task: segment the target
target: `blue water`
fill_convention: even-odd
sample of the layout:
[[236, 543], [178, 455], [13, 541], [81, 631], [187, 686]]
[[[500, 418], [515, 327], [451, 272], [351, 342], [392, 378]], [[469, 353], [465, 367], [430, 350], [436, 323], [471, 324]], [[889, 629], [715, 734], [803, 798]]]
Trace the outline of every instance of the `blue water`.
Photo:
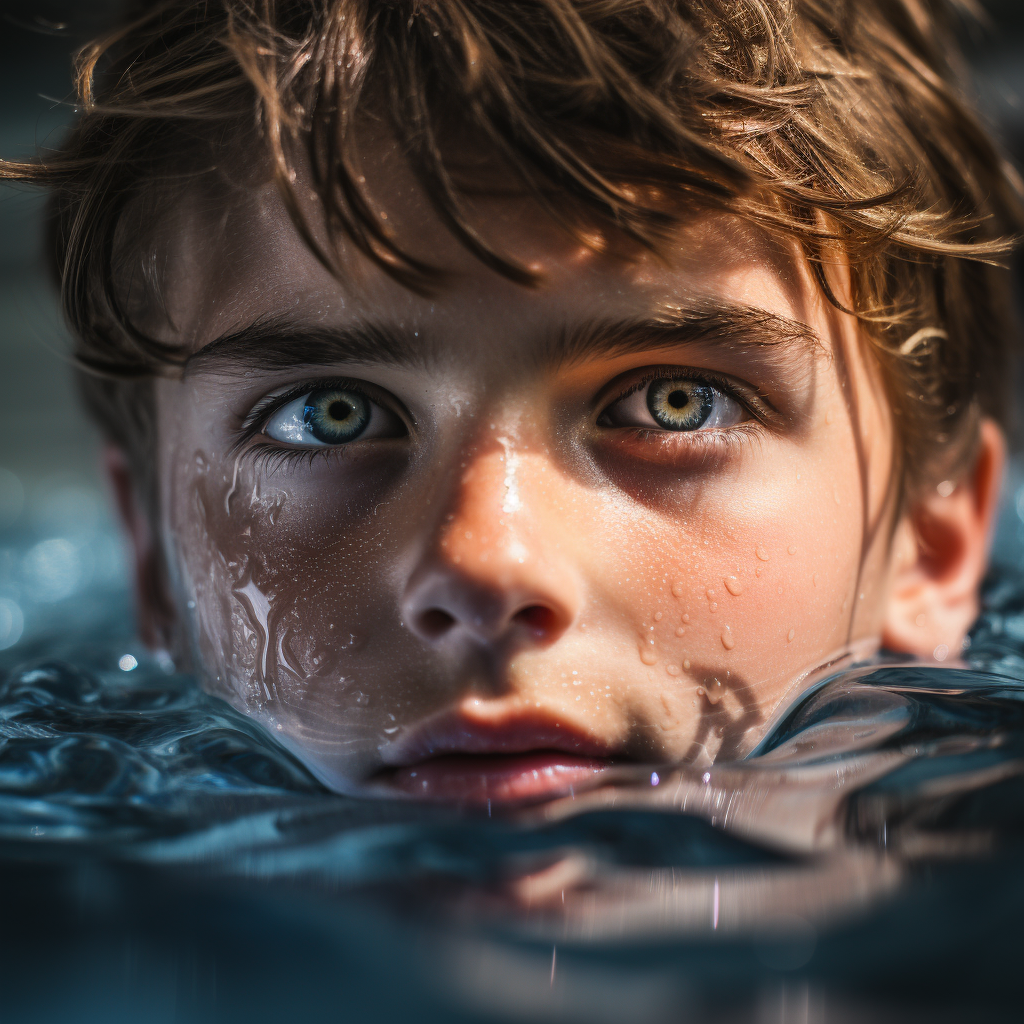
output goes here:
[[1017, 979], [1024, 942], [1024, 574], [1005, 559], [985, 584], [984, 610], [958, 667], [912, 665], [884, 655], [819, 680], [778, 722], [750, 759], [704, 772], [661, 765], [625, 769], [598, 793], [501, 815], [393, 802], [355, 801], [327, 792], [262, 730], [133, 642], [118, 586], [61, 597], [89, 608], [59, 633], [30, 623], [0, 666], [0, 980], [0, 1020], [17, 1022], [445, 1021], [921, 1021], [1021, 1019]]

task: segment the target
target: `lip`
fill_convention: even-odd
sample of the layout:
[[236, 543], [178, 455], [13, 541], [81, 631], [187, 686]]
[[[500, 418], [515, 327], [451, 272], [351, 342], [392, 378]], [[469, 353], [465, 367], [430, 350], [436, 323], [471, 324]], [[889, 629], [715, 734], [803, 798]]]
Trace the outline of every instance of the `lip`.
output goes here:
[[402, 738], [382, 748], [381, 755], [387, 767], [374, 779], [391, 791], [417, 799], [475, 804], [514, 803], [539, 800], [595, 785], [601, 774], [613, 765], [613, 749], [571, 725], [545, 717], [512, 713], [481, 721], [460, 712], [446, 712], [429, 719]]

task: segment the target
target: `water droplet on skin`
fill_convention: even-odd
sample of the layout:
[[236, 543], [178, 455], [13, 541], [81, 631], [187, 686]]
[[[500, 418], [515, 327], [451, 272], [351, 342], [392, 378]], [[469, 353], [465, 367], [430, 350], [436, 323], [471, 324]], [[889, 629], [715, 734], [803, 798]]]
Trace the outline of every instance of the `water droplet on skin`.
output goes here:
[[724, 695], [725, 687], [720, 679], [716, 678], [705, 688], [705, 695], [709, 703], [713, 705], [717, 705]]
[[814, 572], [812, 575], [812, 584], [815, 588], [818, 584], [818, 573]]
[[684, 624], [690, 624], [690, 617], [688, 613], [683, 613], [681, 620]]
[[955, 489], [955, 485], [952, 481], [946, 480], [939, 483], [936, 488], [938, 495], [943, 498], [947, 498], [952, 494]]
[[706, 587], [706, 595], [709, 601], [713, 601], [715, 596], [715, 590], [711, 587]]
[[947, 645], [943, 644], [939, 644], [933, 651], [933, 656], [935, 660], [940, 662], [945, 661], [949, 653], [949, 649]]
[[841, 608], [841, 611], [844, 612], [847, 610], [849, 603], [848, 597], [844, 597]]
[[712, 612], [716, 611], [718, 606], [717, 602], [713, 601], [712, 601], [709, 606], [711, 612]]
[[834, 414], [832, 409], [828, 409], [825, 414], [825, 422], [828, 426], [832, 424], [834, 418]]
[[680, 670], [675, 664], [670, 664], [666, 666], [666, 671], [669, 675], [674, 677], [680, 675]]
[[698, 686], [696, 690], [698, 696], [704, 696], [705, 694], [705, 690], [703, 686]]
[[368, 695], [362, 692], [357, 692], [355, 699], [356, 704], [362, 707], [368, 706], [370, 699]]
[[739, 579], [735, 576], [730, 576], [725, 579], [724, 583], [727, 590], [734, 596], [739, 596], [743, 591], [743, 586]]
[[730, 629], [727, 625], [723, 630], [721, 636], [721, 641], [725, 650], [732, 650], [735, 646], [735, 641]]
[[690, 669], [691, 665], [690, 661], [686, 658], [683, 663], [683, 668], [688, 671]]
[[758, 559], [766, 562], [770, 559], [767, 550], [762, 546], [758, 546], [755, 550], [755, 554]]
[[677, 637], [681, 637], [685, 635], [685, 629], [681, 626], [676, 628], [675, 634]]
[[681, 583], [676, 583], [671, 586], [671, 591], [674, 597], [680, 598], [684, 595], [685, 591], [684, 585]]
[[788, 549], [787, 549], [789, 554], [792, 555], [796, 554], [798, 548], [794, 545], [789, 545]]
[[787, 636], [787, 641], [791, 642], [795, 637], [796, 633], [795, 629], [790, 629]]
[[923, 627], [927, 624], [927, 616], [923, 613], [921, 613], [916, 616], [915, 620], [915, 624], [918, 628]]
[[654, 665], [657, 661], [657, 656], [653, 651], [647, 650], [643, 650], [640, 655], [640, 659], [644, 664], [649, 666]]
[[659, 611], [654, 614], [654, 621], [656, 622], [661, 621], [663, 617], [663, 612]]

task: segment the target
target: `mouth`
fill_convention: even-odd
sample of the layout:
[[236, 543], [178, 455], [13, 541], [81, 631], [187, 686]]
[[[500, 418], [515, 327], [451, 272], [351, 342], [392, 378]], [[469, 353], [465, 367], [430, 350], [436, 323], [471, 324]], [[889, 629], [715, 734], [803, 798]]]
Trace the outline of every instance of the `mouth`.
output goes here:
[[507, 716], [484, 722], [456, 713], [437, 716], [381, 751], [387, 766], [373, 780], [394, 794], [416, 799], [478, 805], [509, 804], [534, 802], [592, 787], [616, 762], [607, 746], [561, 722]]

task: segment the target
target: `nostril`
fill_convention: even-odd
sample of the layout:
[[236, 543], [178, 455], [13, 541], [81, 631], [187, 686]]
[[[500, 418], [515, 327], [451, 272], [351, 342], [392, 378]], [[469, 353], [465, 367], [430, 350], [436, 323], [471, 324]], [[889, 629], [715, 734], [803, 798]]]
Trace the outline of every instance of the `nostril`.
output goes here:
[[557, 616], [553, 610], [543, 605], [536, 604], [525, 607], [514, 614], [513, 621], [527, 627], [537, 635], [546, 637], [554, 635], [558, 628]]
[[417, 618], [417, 624], [422, 635], [432, 639], [437, 638], [448, 632], [455, 624], [455, 618], [443, 609], [433, 608], [425, 611]]

